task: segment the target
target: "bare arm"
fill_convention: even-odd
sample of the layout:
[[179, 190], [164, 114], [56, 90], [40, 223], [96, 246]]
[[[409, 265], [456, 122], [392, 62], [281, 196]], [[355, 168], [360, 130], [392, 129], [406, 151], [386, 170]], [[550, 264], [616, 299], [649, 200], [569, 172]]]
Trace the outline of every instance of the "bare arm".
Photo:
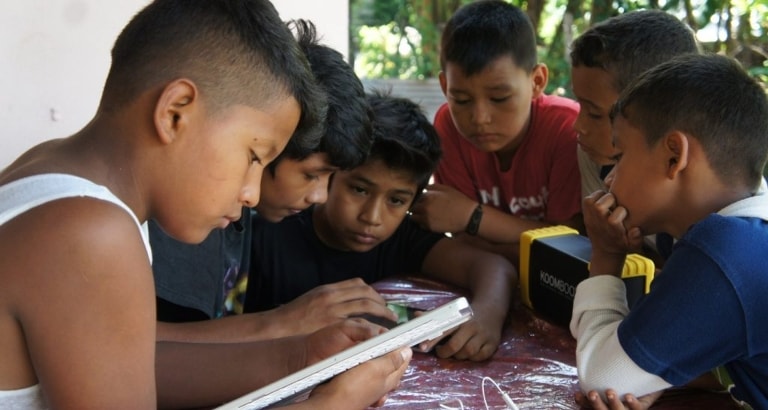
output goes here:
[[52, 202], [34, 209], [2, 226], [3, 253], [1, 273], [5, 299], [14, 305], [15, 316], [23, 330], [23, 339], [37, 379], [51, 408], [154, 408], [156, 404], [154, 376], [154, 292], [150, 263], [136, 224], [125, 211], [114, 205], [94, 199], [74, 198]]
[[285, 407], [287, 409], [297, 410], [306, 409], [310, 410], [319, 409], [358, 410], [367, 408], [373, 405], [377, 407], [384, 403], [386, 393], [393, 390], [398, 386], [412, 356], [411, 349], [402, 349], [364, 363], [334, 378], [330, 383], [317, 387], [306, 401]]
[[161, 408], [182, 408], [214, 406], [233, 399], [265, 385], [380, 333], [386, 330], [361, 319], [350, 319], [322, 329], [309, 335], [244, 343], [196, 343], [158, 342], [156, 363], [158, 403]]
[[396, 320], [395, 314], [387, 308], [384, 300], [374, 289], [357, 277], [337, 283], [319, 286], [287, 304], [268, 311], [231, 316], [213, 320], [182, 323], [158, 323], [158, 341], [177, 341], [214, 343], [227, 342], [245, 342], [277, 338], [311, 333], [322, 328], [350, 317], [363, 314], [370, 314]]
[[469, 290], [474, 317], [453, 333], [447, 343], [437, 348], [438, 355], [445, 357], [452, 356], [459, 359], [485, 360], [495, 352], [501, 339], [501, 333], [511, 301], [513, 290], [517, 283], [517, 274], [513, 266], [502, 256], [482, 250], [450, 238], [445, 238], [436, 243], [423, 262], [422, 269], [425, 275]]

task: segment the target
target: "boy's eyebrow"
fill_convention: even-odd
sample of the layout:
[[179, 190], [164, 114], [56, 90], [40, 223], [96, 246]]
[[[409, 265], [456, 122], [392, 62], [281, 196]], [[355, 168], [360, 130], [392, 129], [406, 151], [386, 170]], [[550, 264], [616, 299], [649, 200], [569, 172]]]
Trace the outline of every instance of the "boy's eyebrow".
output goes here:
[[581, 103], [579, 104], [584, 104], [588, 105], [592, 108], [599, 109], [603, 109], [600, 106], [588, 99], [584, 98], [577, 98], [577, 102]]
[[325, 172], [332, 173], [337, 171], [340, 170], [340, 167], [331, 165], [325, 165], [313, 169], [314, 172], [318, 172], [323, 173]]
[[413, 190], [403, 189], [396, 189], [394, 193], [399, 194], [413, 197], [414, 195], [415, 197], [415, 193]]
[[[511, 86], [508, 84], [498, 84], [490, 86], [483, 88], [487, 91], [497, 91], [508, 92], [512, 91], [516, 88]], [[469, 94], [470, 92], [466, 90], [460, 88], [454, 87], [449, 87], [448, 90], [451, 93]]]
[[[351, 178], [352, 179], [362, 183], [368, 186], [377, 186], [379, 185], [364, 176], [358, 175], [352, 175]], [[396, 189], [393, 191], [397, 194], [399, 194], [411, 196], [415, 196], [415, 190], [405, 189]]]

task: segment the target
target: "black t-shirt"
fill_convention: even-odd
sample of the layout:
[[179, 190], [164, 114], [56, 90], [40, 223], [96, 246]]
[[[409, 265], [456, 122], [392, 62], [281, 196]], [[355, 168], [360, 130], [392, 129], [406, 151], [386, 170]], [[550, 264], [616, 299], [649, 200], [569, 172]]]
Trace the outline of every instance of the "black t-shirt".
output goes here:
[[220, 317], [231, 313], [244, 295], [237, 295], [238, 284], [246, 280], [251, 234], [249, 232], [252, 210], [243, 207], [242, 219], [223, 229], [214, 229], [202, 243], [196, 244], [182, 243], [169, 236], [153, 221], [149, 222], [150, 241], [153, 252], [153, 269], [157, 299], [157, 316], [159, 321], [174, 322], [185, 322]]
[[396, 274], [418, 273], [421, 269], [423, 261], [429, 251], [444, 235], [423, 230], [407, 216], [392, 236], [368, 252], [339, 251], [324, 244], [315, 233], [312, 220], [313, 207], [278, 223], [271, 223], [257, 216], [253, 217], [253, 232], [251, 266], [244, 308], [245, 312], [268, 310], [288, 302], [318, 286], [358, 277], [369, 283]]

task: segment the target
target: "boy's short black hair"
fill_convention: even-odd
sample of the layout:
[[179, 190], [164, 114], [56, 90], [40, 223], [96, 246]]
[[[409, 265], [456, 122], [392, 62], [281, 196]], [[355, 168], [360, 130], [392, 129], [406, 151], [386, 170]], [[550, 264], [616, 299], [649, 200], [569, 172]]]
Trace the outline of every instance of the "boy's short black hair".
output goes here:
[[300, 120], [294, 138], [300, 138], [303, 144], [313, 147], [318, 145], [322, 130], [317, 128], [324, 120], [325, 97], [315, 84], [307, 62], [290, 31], [283, 23], [273, 5], [267, 0], [155, 0], [134, 16], [119, 35], [112, 50], [112, 63], [104, 89], [100, 111], [109, 112], [129, 103], [143, 93], [179, 78], [188, 78], [196, 84], [210, 112], [215, 115], [230, 105], [240, 104], [256, 108], [268, 107], [277, 100], [290, 96], [295, 98], [301, 109]]
[[471, 76], [480, 72], [491, 62], [502, 56], [511, 56], [515, 64], [527, 72], [531, 72], [537, 63], [536, 35], [532, 24], [526, 13], [517, 7], [500, 0], [483, 0], [468, 4], [458, 9], [448, 21], [442, 33], [440, 53], [440, 63], [443, 70], [448, 62], [456, 64], [463, 70], [466, 76]]
[[570, 55], [572, 65], [604, 69], [614, 76], [614, 88], [619, 92], [644, 71], [677, 55], [700, 52], [693, 31], [676, 17], [661, 10], [640, 10], [622, 14], [599, 23], [588, 29], [572, 43]]
[[757, 191], [768, 154], [768, 99], [762, 86], [747, 73], [735, 59], [713, 54], [687, 54], [676, 57], [645, 72], [622, 92], [611, 113], [611, 119], [620, 115], [645, 135], [648, 145], [652, 147], [670, 131], [679, 130], [697, 139], [705, 151], [709, 164], [723, 183], [752, 187]]
[[442, 155], [439, 136], [430, 122], [423, 113], [421, 107], [410, 99], [392, 96], [380, 91], [375, 91], [367, 95], [368, 102], [372, 110], [373, 118], [373, 145], [367, 161], [379, 160], [392, 169], [405, 171], [410, 173], [417, 184], [417, 197], [426, 186]]
[[313, 149], [305, 149], [301, 146], [290, 142], [280, 156], [267, 167], [273, 175], [279, 161], [284, 158], [302, 160], [311, 154], [319, 152], [326, 153], [332, 166], [342, 169], [350, 169], [362, 164], [368, 155], [372, 142], [370, 111], [366, 100], [364, 87], [352, 68], [345, 60], [342, 54], [328, 46], [320, 44], [314, 24], [310, 21], [299, 19], [288, 23], [295, 30], [299, 45], [307, 58], [316, 81], [324, 92], [328, 103], [324, 133], [319, 145]]

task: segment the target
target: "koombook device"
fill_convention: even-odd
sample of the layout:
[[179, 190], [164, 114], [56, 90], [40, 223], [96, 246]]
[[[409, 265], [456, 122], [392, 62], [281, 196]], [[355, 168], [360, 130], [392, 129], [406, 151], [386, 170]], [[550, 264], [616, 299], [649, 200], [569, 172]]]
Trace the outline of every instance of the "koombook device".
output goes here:
[[[589, 265], [591, 254], [591, 244], [588, 238], [579, 234], [576, 230], [566, 226], [553, 226], [526, 231], [521, 236], [520, 247], [520, 284], [522, 301], [536, 312], [557, 324], [566, 325], [570, 322], [576, 286], [583, 280], [589, 277]], [[652, 260], [637, 254], [631, 254], [627, 256], [621, 276], [626, 285], [628, 302], [630, 310], [640, 298], [649, 291], [651, 282], [654, 278], [655, 266]]]

